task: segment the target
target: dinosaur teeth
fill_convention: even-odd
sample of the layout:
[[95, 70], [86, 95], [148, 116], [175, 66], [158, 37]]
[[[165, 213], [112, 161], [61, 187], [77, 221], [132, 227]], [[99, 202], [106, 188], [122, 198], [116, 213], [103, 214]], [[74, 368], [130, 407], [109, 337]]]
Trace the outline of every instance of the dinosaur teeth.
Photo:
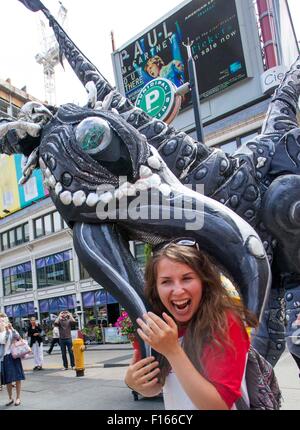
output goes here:
[[44, 187], [48, 189], [50, 186], [47, 178], [45, 178], [44, 177], [43, 182]]
[[162, 184], [159, 186], [159, 190], [165, 197], [166, 195], [166, 197], [170, 195], [171, 191], [171, 187], [167, 184]]
[[125, 182], [119, 187], [122, 192], [124, 192], [125, 195], [131, 196], [136, 195], [136, 189], [134, 185], [129, 182]]
[[59, 197], [62, 203], [66, 205], [67, 205], [71, 204], [72, 200], [72, 195], [70, 191], [65, 191], [61, 193]]
[[52, 175], [50, 169], [48, 167], [44, 170], [43, 174], [44, 172], [44, 176], [48, 178]]
[[47, 167], [42, 158], [41, 156], [39, 159], [39, 164], [41, 168], [41, 169], [45, 170]]
[[52, 174], [48, 179], [49, 185], [53, 188], [55, 188], [56, 184], [56, 180], [54, 176]]
[[84, 191], [80, 190], [78, 191], [76, 191], [73, 195], [73, 204], [76, 206], [80, 206], [84, 203], [86, 199], [86, 195], [85, 195]]
[[55, 187], [55, 192], [58, 196], [59, 194], [62, 190], [63, 188], [61, 184], [61, 183], [58, 182]]
[[91, 207], [95, 206], [98, 202], [99, 201], [99, 197], [98, 194], [94, 193], [90, 193], [87, 198], [86, 200], [86, 204], [90, 207]]
[[154, 169], [159, 170], [161, 166], [161, 162], [160, 159], [155, 156], [150, 156], [147, 160], [147, 162], [150, 167]]
[[101, 201], [106, 204], [107, 203], [109, 203], [113, 198], [113, 196], [111, 192], [105, 192], [104, 194], [100, 195], [99, 200], [100, 201]]
[[141, 191], [147, 190], [149, 187], [149, 185], [146, 179], [140, 179], [135, 182], [135, 186], [136, 190]]
[[159, 175], [157, 174], [153, 174], [148, 178], [147, 179], [148, 184], [149, 182], [150, 187], [158, 188], [161, 184], [161, 179]]
[[150, 168], [146, 166], [142, 165], [141, 165], [139, 170], [139, 174], [141, 178], [146, 178], [152, 175], [152, 172]]
[[114, 193], [114, 197], [117, 199], [121, 199], [124, 195], [125, 197], [125, 190], [121, 190], [119, 187], [118, 189], [116, 189]]

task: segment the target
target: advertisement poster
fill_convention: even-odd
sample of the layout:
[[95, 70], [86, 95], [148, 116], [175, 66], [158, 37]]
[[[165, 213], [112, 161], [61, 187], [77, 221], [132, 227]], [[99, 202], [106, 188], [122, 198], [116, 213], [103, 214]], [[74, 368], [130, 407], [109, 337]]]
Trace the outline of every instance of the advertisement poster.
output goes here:
[[0, 168], [1, 172], [0, 189], [0, 193], [1, 197], [0, 202], [0, 217], [6, 216], [14, 212], [20, 208], [20, 204], [19, 197], [17, 180], [16, 179], [15, 156], [9, 156], [1, 153], [0, 158]]
[[[126, 96], [134, 103], [142, 88], [151, 80], [158, 77], [171, 80], [178, 87], [189, 80], [187, 66], [187, 51], [182, 42], [187, 43], [188, 39], [193, 42], [192, 49], [192, 54], [195, 60], [199, 90], [201, 100], [225, 89], [231, 85], [247, 77], [235, 0], [193, 0], [168, 18], [119, 51], [122, 78]], [[183, 107], [190, 103], [189, 96], [185, 97]]]
[[18, 182], [22, 176], [22, 169], [24, 165], [25, 159], [24, 155], [17, 154], [10, 156], [1, 153], [0, 158], [0, 167], [1, 171], [0, 190], [1, 197], [0, 202], [0, 217], [6, 216], [22, 208], [31, 204], [32, 202], [43, 198], [49, 194], [48, 190], [44, 188], [43, 184], [41, 171], [39, 169], [35, 169], [28, 181], [23, 185], [19, 185]]
[[[30, 177], [27, 182], [23, 185], [18, 185], [19, 194], [20, 200], [20, 207], [23, 208], [28, 205], [35, 201], [44, 197], [48, 194], [45, 189], [43, 185], [42, 176], [40, 169], [35, 169]], [[16, 167], [17, 181], [21, 180], [22, 174], [22, 170], [24, 166], [26, 159], [22, 154], [18, 154], [14, 156], [15, 158], [15, 163]]]

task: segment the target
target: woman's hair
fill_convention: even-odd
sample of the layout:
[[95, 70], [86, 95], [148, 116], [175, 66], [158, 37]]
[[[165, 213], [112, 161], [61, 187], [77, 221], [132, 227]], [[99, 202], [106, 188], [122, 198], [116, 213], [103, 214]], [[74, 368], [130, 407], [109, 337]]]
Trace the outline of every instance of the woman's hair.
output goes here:
[[[188, 325], [186, 331], [183, 341], [183, 348], [196, 368], [202, 372], [201, 361], [201, 352], [205, 344], [209, 344], [216, 347], [216, 351], [221, 351], [226, 344], [232, 346], [228, 337], [228, 312], [234, 315], [243, 326], [243, 320], [249, 327], [257, 327], [257, 318], [245, 308], [241, 300], [239, 303], [231, 298], [222, 284], [220, 270], [207, 254], [193, 246], [185, 246], [171, 243], [155, 253], [148, 262], [145, 273], [146, 286], [145, 287], [145, 295], [151, 305], [153, 312], [161, 316], [163, 311], [171, 316], [160, 300], [157, 288], [157, 269], [159, 261], [165, 257], [173, 261], [188, 265], [199, 277], [202, 282], [203, 289], [202, 296], [198, 309], [193, 316]], [[165, 357], [159, 355], [161, 382], [164, 383], [166, 377], [171, 367]]]
[[164, 62], [160, 56], [156, 55], [148, 60], [145, 67], [146, 72], [148, 67], [149, 66], [153, 64], [157, 65], [160, 68], [164, 66], [165, 65]]
[[4, 312], [0, 312], [0, 318], [7, 318], [7, 316]]

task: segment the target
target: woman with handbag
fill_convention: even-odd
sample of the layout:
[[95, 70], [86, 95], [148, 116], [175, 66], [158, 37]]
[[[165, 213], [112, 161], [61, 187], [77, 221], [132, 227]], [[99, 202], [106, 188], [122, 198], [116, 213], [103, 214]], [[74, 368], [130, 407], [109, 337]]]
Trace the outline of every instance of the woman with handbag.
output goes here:
[[[19, 333], [13, 328], [9, 321], [5, 326], [5, 330], [0, 331], [0, 344], [4, 345], [4, 352], [3, 359], [1, 363], [1, 384], [6, 385], [9, 398], [8, 403], [7, 401], [6, 406], [9, 406], [13, 404], [18, 407], [21, 403], [20, 397], [21, 389], [21, 381], [25, 379], [22, 363], [20, 358], [13, 358], [11, 351], [14, 341], [20, 339]], [[16, 399], [14, 402], [12, 395], [12, 383], [16, 381]]]
[[30, 339], [30, 346], [32, 350], [34, 357], [34, 362], [35, 366], [32, 370], [42, 370], [43, 358], [43, 347], [42, 328], [37, 322], [35, 317], [31, 317], [30, 320], [30, 325], [28, 329], [27, 335]]

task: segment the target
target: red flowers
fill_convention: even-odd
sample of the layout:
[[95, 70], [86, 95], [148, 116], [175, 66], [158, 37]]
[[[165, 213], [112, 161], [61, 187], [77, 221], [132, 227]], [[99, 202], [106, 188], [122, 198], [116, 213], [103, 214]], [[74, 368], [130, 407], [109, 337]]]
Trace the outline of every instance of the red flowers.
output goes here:
[[127, 336], [127, 337], [131, 342], [134, 339], [136, 331], [126, 311], [122, 311], [121, 315], [117, 320], [117, 322], [113, 325], [118, 328], [118, 332], [123, 336]]

